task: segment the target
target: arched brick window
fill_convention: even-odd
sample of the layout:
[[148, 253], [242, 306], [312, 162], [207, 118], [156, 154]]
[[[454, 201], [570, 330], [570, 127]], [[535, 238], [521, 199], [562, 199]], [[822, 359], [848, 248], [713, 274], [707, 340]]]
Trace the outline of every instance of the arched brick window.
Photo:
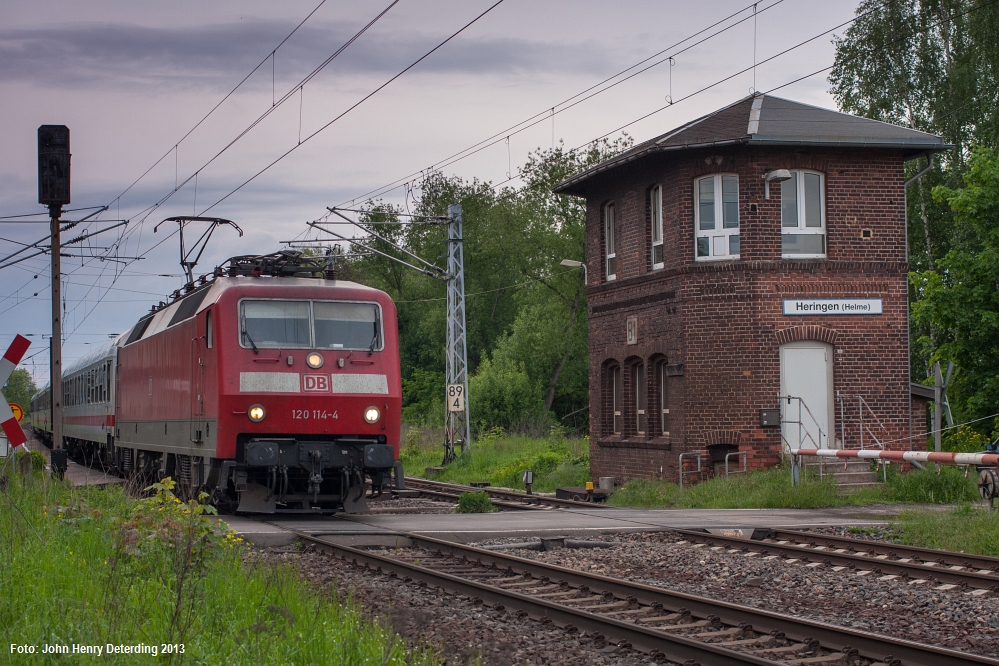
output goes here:
[[667, 372], [668, 363], [666, 357], [661, 355], [657, 355], [649, 359], [650, 373], [650, 390], [648, 416], [650, 436], [659, 436], [668, 435], [670, 431], [669, 404], [669, 397], [670, 379]]
[[632, 380], [634, 387], [634, 393], [635, 431], [638, 436], [644, 436], [648, 434], [648, 417], [647, 413], [648, 401], [646, 364], [640, 361], [632, 366]]
[[604, 362], [602, 374], [601, 425], [602, 432], [606, 436], [623, 434], [624, 390], [622, 365], [615, 360], [612, 359]]

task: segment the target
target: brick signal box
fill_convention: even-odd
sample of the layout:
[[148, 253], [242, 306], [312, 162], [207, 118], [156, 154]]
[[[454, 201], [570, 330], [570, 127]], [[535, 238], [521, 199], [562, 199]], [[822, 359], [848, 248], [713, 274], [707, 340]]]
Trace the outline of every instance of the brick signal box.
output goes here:
[[[721, 472], [727, 455], [744, 453], [750, 469], [778, 464], [783, 446], [925, 448], [926, 393], [910, 383], [904, 162], [950, 148], [937, 136], [760, 94], [756, 94], [635, 147], [560, 184], [555, 192], [586, 197], [589, 323], [591, 470], [595, 477], [678, 479], [681, 453], [701, 453], [702, 470]], [[685, 470], [695, 469], [696, 455], [685, 456]], [[731, 468], [741, 467], [742, 455], [728, 456]]]

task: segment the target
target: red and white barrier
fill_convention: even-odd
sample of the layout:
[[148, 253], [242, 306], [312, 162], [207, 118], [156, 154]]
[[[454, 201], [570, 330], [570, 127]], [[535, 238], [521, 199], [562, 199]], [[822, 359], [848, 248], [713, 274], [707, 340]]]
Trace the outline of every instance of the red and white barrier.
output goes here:
[[[17, 334], [14, 340], [0, 360], [0, 386], [4, 386], [31, 343], [28, 339]], [[6, 400], [0, 399], [0, 424], [12, 447], [16, 448], [28, 440], [25, 435]]]
[[942, 464], [965, 465], [999, 466], [999, 454], [993, 453], [967, 453], [873, 450], [795, 448], [791, 448], [790, 452], [792, 456], [800, 455], [827, 458], [854, 458], [896, 461], [932, 462]]

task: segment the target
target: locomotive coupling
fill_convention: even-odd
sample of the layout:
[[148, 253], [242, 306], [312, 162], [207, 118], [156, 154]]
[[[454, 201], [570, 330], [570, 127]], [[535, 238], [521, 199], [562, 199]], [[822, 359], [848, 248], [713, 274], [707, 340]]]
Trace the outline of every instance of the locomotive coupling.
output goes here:
[[235, 490], [239, 498], [239, 510], [266, 513], [346, 509], [361, 510], [368, 486], [376, 495], [389, 480], [395, 464], [394, 448], [386, 443], [383, 437], [343, 436], [327, 440], [286, 437], [269, 438], [257, 437], [237, 442], [235, 467], [232, 471]]

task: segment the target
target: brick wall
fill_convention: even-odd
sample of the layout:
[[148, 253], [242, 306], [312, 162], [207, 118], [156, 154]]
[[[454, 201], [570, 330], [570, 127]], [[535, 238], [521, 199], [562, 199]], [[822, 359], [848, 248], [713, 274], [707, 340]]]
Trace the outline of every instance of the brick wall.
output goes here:
[[[657, 156], [613, 170], [590, 186], [587, 208], [590, 324], [591, 464], [593, 476], [638, 477], [676, 479], [680, 452], [746, 450], [751, 469], [778, 463], [781, 449], [779, 429], [759, 427], [759, 409], [776, 407], [780, 386], [780, 344], [797, 340], [819, 340], [832, 344], [834, 390], [843, 396], [846, 430], [841, 428], [837, 403], [835, 433], [849, 448], [858, 442], [856, 395], [860, 395], [878, 421], [875, 435], [895, 448], [907, 448], [910, 434], [903, 160], [899, 151], [736, 147], [725, 150], [690, 151]], [[765, 199], [762, 173], [779, 168], [816, 170], [825, 174], [827, 257], [823, 259], [781, 259], [780, 184], [771, 184], [771, 199]], [[694, 261], [694, 178], [713, 173], [738, 174], [741, 248], [739, 260]], [[783, 316], [784, 298], [882, 298], [883, 315]], [[658, 183], [663, 189], [665, 268], [651, 270], [648, 190]], [[602, 266], [602, 207], [611, 200], [616, 208], [617, 280], [607, 283]], [[643, 436], [634, 431], [632, 365], [646, 362], [649, 428]], [[612, 404], [607, 370], [619, 364], [624, 371], [625, 427], [617, 436], [608, 425]], [[670, 422], [668, 434], [656, 427], [657, 362], [668, 365]], [[627, 319], [638, 318], [638, 344], [626, 344]]]

